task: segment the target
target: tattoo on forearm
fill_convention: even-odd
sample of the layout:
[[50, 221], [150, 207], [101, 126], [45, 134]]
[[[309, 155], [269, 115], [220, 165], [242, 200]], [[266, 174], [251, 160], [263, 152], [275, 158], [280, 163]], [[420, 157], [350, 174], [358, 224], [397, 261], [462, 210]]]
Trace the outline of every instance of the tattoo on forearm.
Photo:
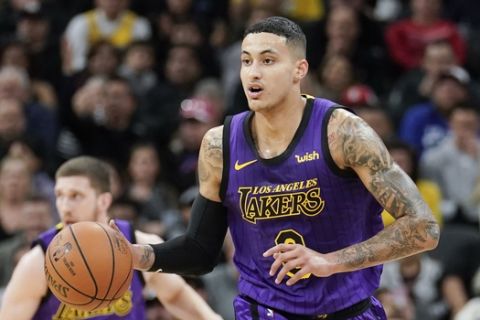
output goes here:
[[354, 268], [359, 268], [382, 261], [400, 258], [425, 250], [430, 242], [439, 240], [439, 229], [428, 207], [422, 199], [413, 181], [394, 163], [380, 138], [360, 119], [344, 112], [340, 113], [334, 112], [331, 119], [337, 129], [329, 135], [329, 147], [340, 155], [346, 167], [367, 169], [368, 177], [363, 179], [366, 186], [381, 205], [398, 220], [395, 226], [385, 229], [373, 238], [340, 251], [338, 255], [338, 262]]
[[143, 247], [143, 251], [139, 262], [140, 266], [139, 267], [144, 270], [148, 270], [153, 265], [154, 261], [154, 255], [153, 248], [149, 245], [144, 245]]

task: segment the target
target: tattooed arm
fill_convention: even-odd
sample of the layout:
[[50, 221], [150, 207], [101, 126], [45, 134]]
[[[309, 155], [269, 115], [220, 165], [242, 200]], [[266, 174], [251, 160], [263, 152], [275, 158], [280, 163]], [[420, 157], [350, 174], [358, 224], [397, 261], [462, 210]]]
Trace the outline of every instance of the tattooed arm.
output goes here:
[[429, 208], [421, 197], [416, 186], [409, 176], [394, 163], [383, 143], [374, 131], [362, 120], [356, 116], [342, 109], [338, 109], [333, 112], [328, 125], [328, 138], [330, 151], [337, 165], [343, 169], [350, 168], [355, 171], [366, 187], [382, 206], [396, 218], [395, 222], [372, 238], [338, 251], [334, 253], [335, 262], [340, 266], [339, 272], [350, 271], [375, 265], [412, 255], [417, 253], [435, 248], [439, 239], [439, 228]]
[[200, 195], [196, 199], [192, 208], [191, 219], [186, 234], [161, 244], [149, 245], [133, 245], [134, 268], [143, 271], [154, 270], [184, 274], [202, 274], [212, 270], [222, 246], [227, 229], [227, 216], [224, 208], [220, 201], [220, 185], [223, 167], [222, 143], [223, 127], [216, 127], [208, 131], [203, 139], [199, 155], [198, 168], [200, 187]]
[[204, 197], [210, 200], [218, 202], [221, 200], [219, 195], [221, 179], [223, 167], [223, 154], [222, 150], [223, 126], [210, 129], [206, 134], [203, 139], [199, 154], [198, 167], [198, 172], [200, 192]]

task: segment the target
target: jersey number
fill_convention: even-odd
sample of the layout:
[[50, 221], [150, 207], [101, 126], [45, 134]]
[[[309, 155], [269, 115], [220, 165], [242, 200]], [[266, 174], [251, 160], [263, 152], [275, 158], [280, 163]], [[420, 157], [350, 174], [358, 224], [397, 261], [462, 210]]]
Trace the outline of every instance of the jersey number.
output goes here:
[[[277, 245], [282, 243], [287, 244], [300, 244], [304, 246], [305, 246], [305, 242], [303, 236], [299, 233], [296, 231], [292, 229], [286, 229], [288, 230], [283, 230], [278, 233], [275, 239], [275, 242]], [[287, 273], [288, 276], [293, 277], [296, 272], [301, 268], [298, 267], [294, 269]], [[303, 276], [302, 279], [306, 279], [310, 277], [312, 273], [308, 273]]]

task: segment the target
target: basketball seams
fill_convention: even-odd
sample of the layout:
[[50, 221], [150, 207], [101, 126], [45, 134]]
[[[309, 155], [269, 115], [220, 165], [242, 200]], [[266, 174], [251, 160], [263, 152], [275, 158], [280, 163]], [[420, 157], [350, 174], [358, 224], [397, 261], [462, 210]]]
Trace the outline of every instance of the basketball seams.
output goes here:
[[98, 290], [98, 286], [95, 278], [86, 260], [86, 258], [81, 248], [77, 238], [73, 230], [73, 229], [72, 225], [69, 225], [68, 227], [73, 239], [74, 240], [79, 252], [81, 257], [88, 272], [94, 284], [95, 290], [93, 297], [97, 298]]
[[109, 233], [101, 224], [97, 223], [98, 226], [104, 231], [107, 238], [109, 242], [111, 251], [112, 261], [111, 265], [112, 265], [110, 280], [108, 287], [103, 297], [104, 298], [96, 297], [96, 298], [101, 301], [97, 306], [92, 309], [93, 310], [97, 309], [104, 301], [108, 301], [106, 298], [110, 292], [115, 274], [115, 252], [111, 237]]
[[[88, 302], [83, 304], [75, 304], [78, 305], [86, 305], [90, 303], [96, 298], [83, 292], [79, 290], [75, 287], [73, 286], [67, 281], [65, 279], [59, 272], [57, 268], [53, 262], [52, 261], [50, 254], [50, 252], [49, 251], [47, 257], [50, 264], [51, 266], [55, 272], [58, 277], [59, 278], [66, 284], [68, 285], [70, 289], [77, 292], [77, 293], [82, 295], [90, 299], [91, 301]], [[59, 299], [67, 303], [71, 304], [70, 303], [62, 299]]]

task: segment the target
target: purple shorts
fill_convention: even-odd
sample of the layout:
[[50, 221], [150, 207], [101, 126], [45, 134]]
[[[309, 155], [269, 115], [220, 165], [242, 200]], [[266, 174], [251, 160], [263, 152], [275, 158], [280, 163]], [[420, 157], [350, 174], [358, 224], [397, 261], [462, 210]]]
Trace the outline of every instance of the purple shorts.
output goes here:
[[[234, 299], [235, 320], [293, 320], [267, 307], [248, 301], [244, 297], [238, 296]], [[359, 315], [347, 319], [350, 320], [388, 320], [380, 302], [375, 298], [371, 296], [371, 304], [369, 308]], [[299, 316], [299, 319], [308, 319], [308, 317], [303, 316]], [[313, 315], [311, 319], [322, 319], [321, 317], [314, 318]], [[338, 318], [330, 318], [334, 320]], [[327, 316], [325, 319], [329, 319]]]

